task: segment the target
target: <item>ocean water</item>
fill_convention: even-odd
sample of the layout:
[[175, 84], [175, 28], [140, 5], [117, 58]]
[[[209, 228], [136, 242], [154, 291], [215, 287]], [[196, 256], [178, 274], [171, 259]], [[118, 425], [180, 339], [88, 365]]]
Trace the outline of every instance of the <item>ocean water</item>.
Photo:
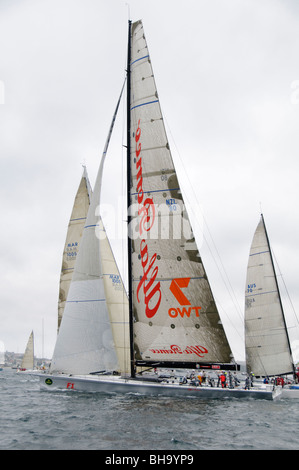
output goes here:
[[91, 394], [67, 391], [40, 391], [38, 379], [9, 369], [4, 369], [0, 374], [0, 450], [102, 450], [111, 451], [140, 450], [157, 452], [162, 451], [182, 453], [204, 450], [299, 450], [299, 401], [281, 400], [272, 402], [263, 400], [243, 401], [235, 399], [213, 400], [199, 400], [195, 398], [157, 398], [129, 395]]

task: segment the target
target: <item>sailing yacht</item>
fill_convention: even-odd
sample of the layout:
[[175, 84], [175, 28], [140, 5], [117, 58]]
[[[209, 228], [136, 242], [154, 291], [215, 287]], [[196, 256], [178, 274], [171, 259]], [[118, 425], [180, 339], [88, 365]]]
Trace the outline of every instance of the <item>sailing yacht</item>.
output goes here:
[[[270, 245], [263, 214], [255, 231], [250, 250], [247, 272], [245, 295], [245, 344], [247, 371], [257, 376], [264, 377], [287, 375], [295, 375], [295, 371], [292, 351], [279, 288]], [[288, 387], [283, 391], [282, 396], [286, 396]], [[297, 393], [299, 399], [299, 389]]]
[[22, 361], [21, 366], [18, 370], [18, 372], [25, 372], [33, 371], [34, 367], [34, 335], [33, 330], [30, 334], [26, 347]]
[[168, 396], [189, 396], [219, 398], [229, 397], [274, 399], [278, 393], [268, 386], [258, 390], [227, 387], [200, 386], [187, 380], [165, 380], [157, 374], [143, 371], [165, 368], [182, 371], [203, 369], [211, 373], [225, 371], [229, 374], [238, 370], [219, 315], [205, 269], [194, 238], [167, 139], [150, 57], [141, 20], [133, 23], [129, 20], [127, 82], [127, 192], [128, 216], [128, 296], [125, 290], [98, 209], [100, 198], [104, 163], [120, 99], [117, 104], [102, 157], [82, 236], [51, 364], [51, 374], [40, 376], [41, 387], [50, 390], [61, 389], [106, 392], [137, 393]]

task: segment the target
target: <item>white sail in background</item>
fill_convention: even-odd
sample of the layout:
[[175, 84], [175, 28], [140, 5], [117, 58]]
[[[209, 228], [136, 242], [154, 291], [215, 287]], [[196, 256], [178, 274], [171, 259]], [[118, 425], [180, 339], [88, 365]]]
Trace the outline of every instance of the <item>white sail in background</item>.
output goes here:
[[128, 301], [121, 278], [112, 253], [98, 210], [100, 199], [102, 180], [103, 166], [115, 117], [114, 115], [98, 173], [83, 232], [65, 308], [51, 364], [51, 372], [62, 372], [72, 374], [87, 374], [100, 371], [120, 371], [125, 374], [129, 369], [129, 341]]
[[245, 337], [246, 357], [247, 367], [248, 371], [260, 376], [267, 376], [276, 375], [293, 372], [293, 364], [282, 307], [268, 239], [264, 222], [263, 216], [262, 216], [254, 235], [250, 251], [247, 273], [245, 296]]
[[4, 345], [1, 340], [0, 343], [0, 367], [4, 365], [5, 363], [5, 352]]
[[75, 198], [69, 223], [63, 255], [59, 290], [58, 313], [58, 331], [60, 326], [67, 297], [71, 281], [76, 259], [78, 252], [83, 229], [85, 224], [92, 192], [85, 166], [83, 173]]
[[195, 242], [175, 170], [166, 134], [148, 49], [144, 34], [142, 21], [132, 23], [131, 74], [131, 202], [133, 206], [131, 212], [130, 232], [132, 239], [133, 318], [135, 359], [147, 362], [160, 361], [204, 363], [229, 363], [232, 359], [231, 350], [224, 331], [202, 261]]
[[32, 331], [29, 337], [24, 354], [21, 365], [21, 369], [32, 370], [34, 367], [34, 336], [33, 331]]
[[101, 219], [100, 218], [98, 229], [101, 233], [100, 242], [100, 252], [106, 302], [108, 309], [111, 328], [114, 346], [118, 361], [118, 365], [115, 369], [119, 371], [124, 375], [129, 374], [130, 368], [129, 316], [129, 310], [128, 299], [123, 284], [112, 250]]

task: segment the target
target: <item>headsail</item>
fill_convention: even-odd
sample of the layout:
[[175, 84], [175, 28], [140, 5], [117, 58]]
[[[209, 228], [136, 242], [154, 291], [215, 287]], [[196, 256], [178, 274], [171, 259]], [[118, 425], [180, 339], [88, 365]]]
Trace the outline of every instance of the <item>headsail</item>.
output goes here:
[[32, 370], [34, 367], [34, 335], [33, 331], [32, 331], [29, 337], [24, 354], [21, 365], [21, 369]]
[[91, 186], [87, 174], [86, 167], [84, 167], [83, 174], [76, 194], [70, 219], [63, 253], [59, 290], [58, 311], [58, 331], [60, 326], [66, 301], [78, 252], [83, 229], [85, 224], [90, 203], [90, 199], [92, 194]]
[[247, 274], [245, 294], [245, 342], [247, 369], [256, 375], [261, 376], [270, 376], [293, 372], [293, 364], [285, 321], [270, 247], [263, 216], [262, 217], [256, 229], [251, 246], [247, 270]]
[[86, 374], [101, 371], [116, 371], [126, 372], [129, 368], [128, 313], [128, 306], [126, 294], [98, 211], [102, 182], [103, 166], [114, 121], [119, 104], [118, 103], [103, 154], [88, 212], [87, 218], [83, 233], [65, 308], [52, 360], [51, 368], [52, 372], [56, 371], [74, 374]]
[[130, 238], [131, 262], [129, 263], [132, 279], [132, 301], [134, 354], [136, 365], [149, 364], [196, 367], [194, 364], [231, 363], [232, 355], [217, 309], [205, 270], [192, 231], [169, 147], [162, 116], [149, 53], [141, 21], [132, 24], [130, 56], [130, 87], [128, 95], [130, 110], [129, 120], [130, 146], [130, 157], [128, 165], [131, 169], [130, 182]]

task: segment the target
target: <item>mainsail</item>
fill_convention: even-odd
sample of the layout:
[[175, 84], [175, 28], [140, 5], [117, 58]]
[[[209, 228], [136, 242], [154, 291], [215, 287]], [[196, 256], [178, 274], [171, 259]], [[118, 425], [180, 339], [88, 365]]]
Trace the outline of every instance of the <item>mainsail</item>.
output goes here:
[[73, 374], [86, 374], [101, 371], [119, 371], [125, 374], [129, 369], [129, 336], [128, 313], [128, 301], [118, 269], [98, 211], [102, 182], [103, 167], [112, 129], [119, 104], [118, 101], [99, 169], [82, 236], [65, 308], [56, 343], [51, 365], [51, 372], [57, 371]]
[[128, 144], [129, 192], [128, 203], [130, 207], [129, 230], [129, 281], [131, 277], [131, 318], [135, 365], [165, 365], [181, 367], [230, 363], [232, 359], [232, 353], [220, 319], [210, 285], [194, 238], [173, 162], [165, 129], [148, 49], [141, 20], [131, 24], [131, 34], [129, 31], [128, 86], [128, 131], [129, 139]]
[[29, 337], [24, 354], [21, 365], [21, 369], [32, 370], [34, 367], [34, 335], [33, 331], [32, 331]]
[[247, 370], [258, 376], [269, 376], [289, 373], [293, 373], [293, 364], [289, 340], [275, 271], [269, 242], [263, 216], [261, 218], [254, 235], [250, 251], [247, 273], [245, 296], [245, 342]]
[[59, 289], [58, 312], [58, 332], [60, 326], [71, 281], [76, 259], [79, 249], [80, 242], [90, 203], [92, 192], [85, 165], [84, 167], [83, 174], [76, 194], [71, 215], [69, 222], [65, 244], [63, 254]]

